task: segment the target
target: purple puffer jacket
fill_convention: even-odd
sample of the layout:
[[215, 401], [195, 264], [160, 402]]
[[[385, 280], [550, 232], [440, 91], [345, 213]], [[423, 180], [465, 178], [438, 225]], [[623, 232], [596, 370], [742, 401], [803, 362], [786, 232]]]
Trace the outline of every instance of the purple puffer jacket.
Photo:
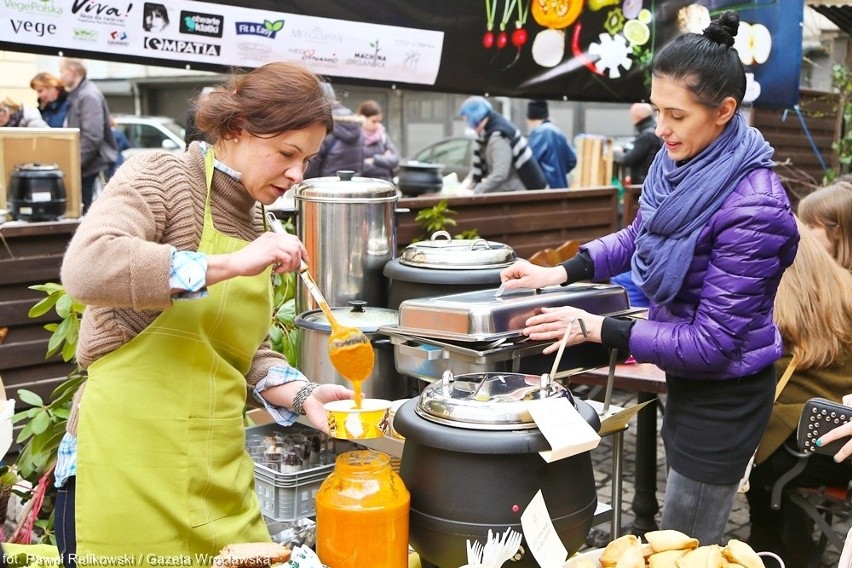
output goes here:
[[[758, 169], [747, 175], [703, 228], [697, 240], [695, 254], [680, 290], [673, 301], [665, 306], [651, 303], [648, 321], [636, 321], [629, 340], [631, 353], [638, 361], [654, 363], [673, 376], [698, 379], [727, 379], [749, 375], [771, 364], [782, 355], [781, 337], [773, 321], [774, 298], [782, 274], [795, 258], [799, 237], [787, 196], [777, 176], [769, 169]], [[580, 247], [590, 255], [595, 267], [594, 280], [603, 280], [630, 269], [630, 261], [635, 249], [634, 241], [642, 222], [641, 213], [629, 227]]]

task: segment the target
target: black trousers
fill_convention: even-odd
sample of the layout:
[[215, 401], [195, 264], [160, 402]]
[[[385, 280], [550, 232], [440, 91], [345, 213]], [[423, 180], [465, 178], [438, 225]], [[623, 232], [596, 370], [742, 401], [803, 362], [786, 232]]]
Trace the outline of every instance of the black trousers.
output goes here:
[[76, 568], [76, 545], [75, 512], [76, 477], [71, 476], [62, 488], [57, 490], [54, 518], [54, 524], [58, 549], [65, 568]]

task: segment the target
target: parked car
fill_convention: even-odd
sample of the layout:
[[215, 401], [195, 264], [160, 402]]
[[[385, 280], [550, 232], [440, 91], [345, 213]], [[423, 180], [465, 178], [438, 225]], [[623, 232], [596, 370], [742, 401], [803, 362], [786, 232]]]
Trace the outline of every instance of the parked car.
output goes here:
[[444, 167], [443, 172], [444, 176], [455, 172], [460, 182], [466, 178], [471, 168], [474, 138], [469, 136], [454, 136], [439, 140], [418, 151], [408, 159], [430, 163], [441, 163]]
[[176, 152], [185, 152], [184, 127], [170, 117], [158, 116], [114, 115], [116, 127], [124, 132], [130, 143], [130, 148], [122, 152], [125, 159], [137, 153], [159, 150], [166, 150]]

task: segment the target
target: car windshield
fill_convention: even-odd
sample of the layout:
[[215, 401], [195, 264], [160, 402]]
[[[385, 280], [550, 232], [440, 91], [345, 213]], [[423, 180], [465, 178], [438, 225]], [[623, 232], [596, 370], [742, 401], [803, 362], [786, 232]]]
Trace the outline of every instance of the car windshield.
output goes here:
[[162, 123], [164, 127], [165, 127], [180, 138], [183, 139], [185, 135], [185, 129], [181, 125], [176, 122], [167, 121]]

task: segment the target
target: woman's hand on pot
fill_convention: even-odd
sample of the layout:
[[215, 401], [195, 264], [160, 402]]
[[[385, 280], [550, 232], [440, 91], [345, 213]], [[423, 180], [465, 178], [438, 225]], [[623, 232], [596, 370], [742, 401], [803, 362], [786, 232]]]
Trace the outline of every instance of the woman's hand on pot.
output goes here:
[[329, 384], [323, 384], [311, 392], [313, 393], [306, 399], [302, 406], [306, 416], [313, 426], [326, 434], [329, 434], [328, 420], [324, 406], [326, 403], [338, 400], [350, 400], [354, 399], [354, 392], [341, 385]]
[[531, 289], [542, 288], [546, 286], [561, 284], [567, 280], [567, 274], [562, 266], [550, 267], [545, 267], [533, 264], [525, 260], [520, 260], [501, 271], [500, 275], [502, 283], [507, 290], [526, 288]]
[[[555, 342], [544, 349], [543, 354], [549, 354], [557, 351], [559, 343], [562, 339], [569, 325], [571, 325], [570, 334], [565, 345], [573, 345], [587, 341], [600, 342], [600, 332], [603, 320], [602, 316], [595, 315], [580, 309], [572, 307], [565, 307], [553, 308], [543, 307], [541, 313], [531, 317], [526, 321], [523, 333], [531, 339], [538, 341], [553, 341]], [[581, 327], [579, 320], [583, 322]], [[586, 334], [582, 333], [585, 328]]]

